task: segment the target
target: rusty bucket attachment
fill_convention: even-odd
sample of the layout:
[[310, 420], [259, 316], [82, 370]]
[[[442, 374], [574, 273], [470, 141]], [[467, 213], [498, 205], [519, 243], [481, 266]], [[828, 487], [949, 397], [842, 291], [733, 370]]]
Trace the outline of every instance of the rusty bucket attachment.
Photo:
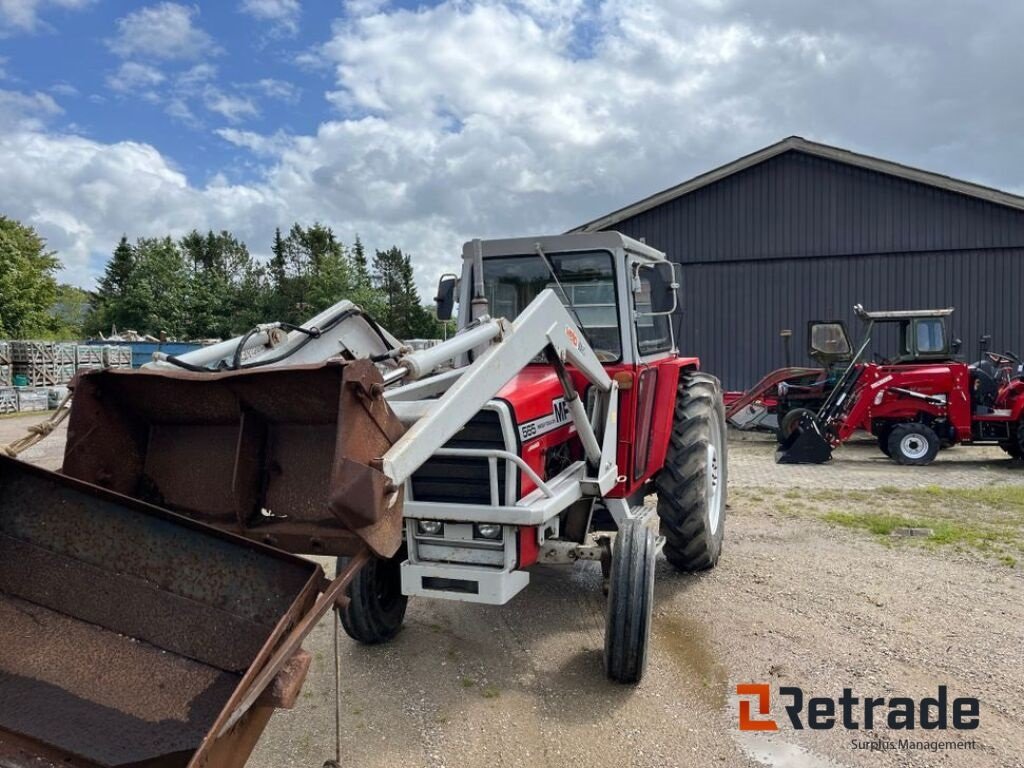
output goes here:
[[378, 556], [391, 557], [401, 544], [403, 494], [379, 470], [378, 460], [405, 431], [383, 397], [382, 378], [372, 362], [333, 360], [322, 364], [209, 373], [156, 370], [108, 370], [83, 374], [76, 380], [63, 467], [64, 474], [164, 507], [192, 518], [295, 553], [351, 556], [365, 544]]
[[776, 452], [776, 464], [818, 464], [828, 462], [831, 458], [832, 447], [825, 435], [817, 418], [812, 412], [802, 413], [789, 435], [784, 439]]
[[[314, 563], [202, 525], [160, 509], [0, 455], [0, 765], [10, 768], [104, 768], [123, 765], [135, 768], [238, 768], [244, 764], [280, 698], [289, 700], [287, 679], [290, 669], [293, 701], [308, 665], [309, 656], [299, 651], [300, 635], [318, 612], [323, 573]], [[287, 653], [288, 665], [276, 664]]]

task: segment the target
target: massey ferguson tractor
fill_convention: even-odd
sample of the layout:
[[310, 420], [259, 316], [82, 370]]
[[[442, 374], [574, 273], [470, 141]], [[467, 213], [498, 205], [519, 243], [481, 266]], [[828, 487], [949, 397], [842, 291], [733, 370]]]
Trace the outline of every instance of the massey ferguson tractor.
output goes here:
[[164, 355], [144, 370], [90, 372], [75, 384], [63, 473], [289, 552], [350, 558], [367, 547], [373, 557], [352, 578], [342, 619], [346, 633], [362, 643], [383, 643], [399, 632], [410, 596], [504, 605], [528, 585], [534, 564], [600, 561], [608, 582], [605, 672], [614, 682], [639, 682], [646, 663], [656, 551], [681, 571], [714, 567], [721, 551], [725, 525], [727, 457], [720, 382], [677, 351], [670, 316], [676, 306], [675, 268], [662, 253], [618, 233], [607, 233], [468, 242], [460, 276], [445, 275], [437, 288], [439, 317], [447, 319], [458, 301], [458, 334], [432, 348], [412, 352], [351, 302], [343, 301], [301, 326], [263, 324], [241, 337], [177, 357]]
[[[876, 436], [881, 451], [901, 465], [922, 465], [932, 463], [941, 448], [956, 445], [998, 445], [1017, 460], [1024, 456], [1024, 366], [1016, 354], [983, 351], [983, 359], [970, 365], [953, 357], [961, 342], [950, 339], [948, 321], [954, 309], [915, 311], [868, 312], [857, 304], [854, 311], [865, 323], [864, 335], [853, 360], [816, 413], [805, 409], [791, 410], [783, 427], [783, 440], [776, 457], [779, 463], [821, 463], [829, 460], [833, 448], [848, 440], [859, 429]], [[863, 362], [875, 328], [883, 323], [896, 327], [898, 350], [892, 358]]]

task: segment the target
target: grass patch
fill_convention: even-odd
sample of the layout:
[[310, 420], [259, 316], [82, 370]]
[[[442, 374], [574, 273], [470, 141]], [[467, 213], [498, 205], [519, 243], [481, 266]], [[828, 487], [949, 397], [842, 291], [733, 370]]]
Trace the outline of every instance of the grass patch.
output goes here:
[[476, 682], [473, 678], [467, 677], [460, 678], [460, 683], [463, 688], [470, 688], [476, 685]]
[[500, 691], [497, 687], [492, 685], [489, 685], [482, 689], [481, 694], [484, 698], [491, 699], [496, 698], [500, 696]]
[[[870, 534], [886, 545], [905, 544], [909, 546], [946, 547], [978, 553], [993, 559], [1008, 567], [1016, 568], [1024, 550], [1024, 485], [994, 485], [978, 488], [948, 488], [937, 486], [903, 489], [893, 486], [884, 486], [873, 491], [828, 489], [802, 491], [800, 497], [803, 503], [776, 504], [777, 511], [810, 514], [834, 525]], [[928, 528], [933, 532], [927, 537], [895, 537], [892, 532], [899, 528]], [[783, 498], [793, 499], [787, 492]]]

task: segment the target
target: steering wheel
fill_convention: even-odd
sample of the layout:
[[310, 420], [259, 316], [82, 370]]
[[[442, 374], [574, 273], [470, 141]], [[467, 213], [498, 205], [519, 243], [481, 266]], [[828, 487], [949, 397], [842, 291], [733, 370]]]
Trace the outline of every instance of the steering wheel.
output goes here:
[[613, 362], [618, 359], [618, 355], [606, 350], [594, 348], [593, 352], [600, 362]]
[[994, 363], [997, 365], [1013, 365], [1018, 364], [1022, 361], [1017, 356], [1009, 352], [1000, 353], [990, 352], [985, 352], [986, 356]]

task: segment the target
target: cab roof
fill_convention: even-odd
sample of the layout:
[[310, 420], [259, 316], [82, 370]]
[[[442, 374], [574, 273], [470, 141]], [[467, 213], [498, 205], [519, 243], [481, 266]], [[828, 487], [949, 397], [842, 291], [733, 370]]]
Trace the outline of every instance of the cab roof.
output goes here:
[[[538, 243], [546, 253], [562, 253], [572, 251], [624, 249], [631, 254], [647, 260], [656, 261], [663, 261], [667, 258], [664, 253], [639, 241], [614, 231], [597, 232], [484, 240], [479, 241], [484, 258], [492, 257], [535, 254]], [[463, 259], [473, 259], [476, 240], [466, 242], [463, 247]]]

